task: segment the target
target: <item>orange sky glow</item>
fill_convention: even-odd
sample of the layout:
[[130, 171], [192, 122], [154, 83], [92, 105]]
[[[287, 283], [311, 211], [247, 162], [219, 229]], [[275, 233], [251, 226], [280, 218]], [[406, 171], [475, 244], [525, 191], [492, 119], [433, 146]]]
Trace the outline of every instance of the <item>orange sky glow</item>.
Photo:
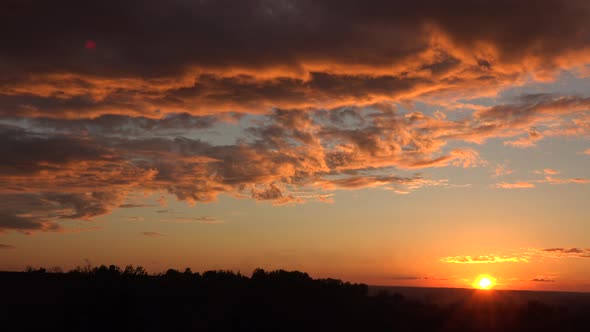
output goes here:
[[302, 270], [316, 277], [331, 277], [368, 284], [476, 288], [482, 275], [489, 275], [492, 289], [590, 291], [590, 92], [590, 6], [587, 1], [540, 0], [527, 7], [516, 1], [378, 1], [372, 6], [359, 6], [357, 1], [200, 1], [142, 2], [142, 6], [108, 0], [91, 4], [62, 0], [37, 4], [16, 4], [0, 15], [0, 101], [0, 270], [24, 270], [26, 266], [60, 267], [65, 270], [90, 264], [141, 265], [153, 273], [189, 267], [193, 270], [229, 269], [249, 274], [256, 268]]

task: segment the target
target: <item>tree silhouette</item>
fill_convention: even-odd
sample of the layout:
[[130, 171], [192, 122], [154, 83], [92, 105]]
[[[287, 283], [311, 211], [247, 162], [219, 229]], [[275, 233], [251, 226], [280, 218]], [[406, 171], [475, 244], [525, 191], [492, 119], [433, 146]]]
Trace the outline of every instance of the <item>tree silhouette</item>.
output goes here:
[[0, 283], [4, 303], [8, 308], [3, 311], [3, 327], [19, 323], [17, 330], [100, 331], [389, 331], [583, 331], [590, 323], [590, 296], [566, 308], [550, 306], [537, 300], [522, 303], [505, 300], [511, 297], [478, 296], [476, 291], [466, 290], [461, 300], [444, 305], [428, 301], [419, 301], [385, 290], [369, 295], [367, 285], [350, 283], [335, 279], [314, 279], [305, 272], [295, 271], [254, 269], [250, 277], [226, 269], [194, 273], [188, 268], [181, 272], [172, 268], [162, 274], [148, 275], [143, 267], [129, 265], [122, 269], [114, 265], [102, 266], [78, 268], [66, 273], [28, 267], [24, 273], [0, 273]]

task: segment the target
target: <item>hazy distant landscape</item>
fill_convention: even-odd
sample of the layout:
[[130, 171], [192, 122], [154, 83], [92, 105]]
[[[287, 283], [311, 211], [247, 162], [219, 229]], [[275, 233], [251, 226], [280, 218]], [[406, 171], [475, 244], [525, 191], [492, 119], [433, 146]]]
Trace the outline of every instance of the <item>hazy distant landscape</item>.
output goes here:
[[374, 296], [384, 292], [391, 294], [401, 294], [407, 299], [431, 303], [439, 305], [446, 305], [462, 301], [468, 298], [478, 298], [483, 301], [490, 300], [498, 302], [517, 304], [521, 304], [533, 301], [541, 302], [545, 304], [559, 306], [568, 306], [584, 308], [590, 313], [590, 293], [586, 292], [533, 291], [527, 290], [482, 290], [462, 288], [442, 288], [420, 287], [380, 286], [369, 286], [369, 295]]
[[21, 330], [90, 331], [583, 331], [590, 323], [590, 293], [476, 290], [467, 289], [395, 287], [383, 287], [352, 284], [334, 279], [313, 279], [306, 273], [295, 271], [266, 271], [258, 269], [248, 276], [228, 271], [209, 271], [198, 273], [170, 269], [164, 274], [148, 275], [143, 268], [130, 266], [124, 269], [114, 266], [80, 269], [64, 273], [49, 273], [42, 269], [25, 272], [0, 272], [0, 285], [4, 304], [3, 323]]

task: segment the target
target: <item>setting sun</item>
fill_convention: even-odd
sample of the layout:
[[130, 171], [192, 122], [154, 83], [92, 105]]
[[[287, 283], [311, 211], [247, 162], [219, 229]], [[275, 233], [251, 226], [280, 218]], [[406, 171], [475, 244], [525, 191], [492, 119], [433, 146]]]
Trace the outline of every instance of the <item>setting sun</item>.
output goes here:
[[474, 289], [475, 288], [482, 289], [491, 289], [495, 284], [496, 279], [488, 275], [480, 275], [475, 281], [473, 284]]

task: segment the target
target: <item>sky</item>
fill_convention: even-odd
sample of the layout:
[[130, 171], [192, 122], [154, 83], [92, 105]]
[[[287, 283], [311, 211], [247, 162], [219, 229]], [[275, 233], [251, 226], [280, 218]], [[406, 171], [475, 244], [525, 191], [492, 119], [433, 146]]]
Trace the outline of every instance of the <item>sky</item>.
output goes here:
[[257, 268], [306, 271], [313, 277], [330, 277], [376, 285], [469, 287], [481, 273], [495, 277], [499, 289], [590, 291], [590, 5], [586, 0], [492, 1], [475, 0], [353, 1], [270, 0], [50, 1], [3, 1], [0, 14], [0, 270], [23, 270], [26, 266], [69, 269], [79, 266], [107, 264], [144, 266], [151, 273], [188, 267], [194, 270], [229, 269], [247, 274]]

